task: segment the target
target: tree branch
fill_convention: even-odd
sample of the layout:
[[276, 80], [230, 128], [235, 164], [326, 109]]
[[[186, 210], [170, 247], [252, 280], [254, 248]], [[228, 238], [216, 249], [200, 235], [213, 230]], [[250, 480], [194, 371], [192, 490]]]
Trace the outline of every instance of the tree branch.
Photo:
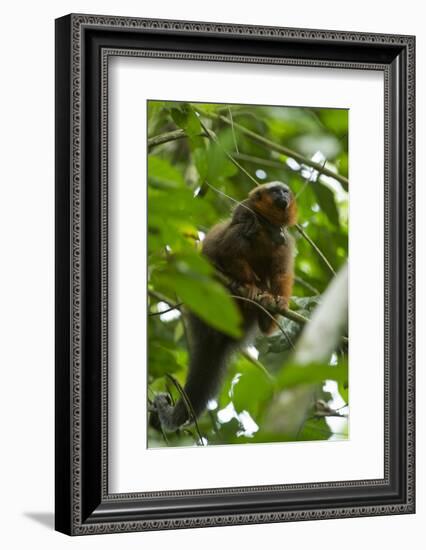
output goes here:
[[289, 171], [291, 170], [286, 168], [283, 162], [281, 162], [269, 159], [264, 159], [264, 158], [246, 154], [242, 153], [234, 153], [233, 156], [237, 159], [243, 161], [249, 162], [254, 164], [261, 165], [276, 169], [282, 170], [284, 169]]
[[[206, 134], [209, 138], [220, 146], [227, 157], [235, 166], [239, 169], [257, 186], [261, 185], [260, 184], [237, 160], [222, 147], [215, 134], [213, 131], [208, 129], [200, 119], [201, 126]], [[328, 260], [322, 251], [318, 247], [310, 237], [308, 236], [300, 225], [301, 224], [296, 224], [296, 228], [299, 232], [312, 247], [315, 251], [320, 257], [326, 265], [331, 272], [333, 276], [336, 274], [333, 268]], [[207, 184], [218, 192], [225, 194], [219, 191], [213, 186], [207, 182]]]
[[295, 281], [317, 296], [320, 296], [320, 292], [312, 285], [299, 276], [295, 276]]
[[[163, 144], [168, 142], [186, 138], [187, 136], [186, 132], [182, 129], [175, 130], [154, 136], [148, 139], [147, 143], [149, 148]], [[203, 133], [198, 135], [202, 137], [208, 137]]]
[[164, 314], [177, 309], [178, 310], [183, 305], [181, 302], [172, 307], [170, 307], [163, 311], [151, 312], [147, 315], [152, 316], [156, 316]]
[[295, 227], [297, 230], [302, 236], [310, 245], [315, 251], [319, 257], [320, 257], [327, 267], [334, 277], [336, 275], [335, 271], [328, 260], [324, 254], [315, 243], [304, 230], [300, 224], [296, 224]]
[[256, 301], [251, 298], [241, 296], [237, 295], [231, 295], [234, 299], [246, 301], [254, 305], [259, 308], [274, 322], [277, 327], [285, 337], [289, 345], [293, 350], [295, 349], [292, 341], [285, 331], [271, 313], [265, 308], [263, 304], [260, 303], [260, 300]]
[[[310, 320], [294, 310], [288, 309], [280, 309], [276, 305], [268, 307], [263, 306], [260, 299], [257, 297], [250, 301], [252, 301], [258, 304], [263, 309], [273, 315], [280, 315], [302, 326], [306, 325]], [[165, 302], [172, 308], [176, 308], [180, 304], [177, 304], [159, 292], [152, 290], [148, 290], [148, 294], [157, 300]], [[243, 298], [247, 298], [248, 294], [248, 289], [242, 286], [235, 286], [235, 283], [232, 290]], [[229, 287], [231, 280], [222, 273], [216, 271], [216, 275], [219, 280], [224, 286]], [[348, 337], [342, 337], [342, 342], [346, 344], [348, 343]]]
[[346, 263], [339, 271], [339, 273], [332, 280], [323, 294], [321, 303], [315, 309], [311, 317], [310, 322], [304, 329], [298, 341], [294, 358], [295, 362], [301, 365], [307, 365], [313, 362], [328, 361], [337, 344], [341, 341], [347, 326], [348, 310], [348, 268]]
[[182, 129], [178, 129], [173, 131], [168, 132], [149, 138], [147, 142], [148, 148], [163, 144], [172, 141], [185, 138], [186, 134]]
[[221, 147], [222, 150], [228, 159], [241, 171], [258, 187], [259, 183], [241, 164], [236, 161], [234, 157], [223, 148], [218, 140], [216, 135], [213, 131], [208, 129], [200, 119], [200, 124], [204, 131], [210, 139]]
[[303, 164], [310, 166], [320, 173], [333, 178], [340, 182], [346, 191], [348, 190], [349, 182], [347, 178], [333, 171], [289, 148], [271, 141], [263, 136], [254, 132], [251, 130], [234, 121], [232, 122], [225, 116], [212, 113], [206, 113], [197, 107], [198, 112], [207, 118], [221, 121], [237, 129], [251, 139], [267, 147], [268, 149], [276, 151], [294, 159]]
[[[148, 147], [161, 144], [176, 139], [180, 139], [186, 137], [185, 131], [181, 129], [170, 132], [153, 137], [148, 140]], [[323, 261], [334, 277], [336, 273], [328, 260], [324, 254], [307, 234], [299, 224], [296, 224], [296, 228], [303, 237], [308, 242]], [[261, 185], [233, 156], [223, 149], [224, 152], [228, 159], [253, 182], [256, 186]], [[203, 135], [220, 145], [214, 132], [206, 127], [200, 119], [200, 124], [204, 131]], [[244, 128], [238, 124], [228, 120], [224, 117], [220, 115], [211, 115], [203, 112], [202, 114], [213, 119], [223, 119], [233, 126], [234, 125], [240, 129]], [[312, 166], [317, 170], [325, 174], [327, 169], [322, 165], [311, 162], [310, 166]], [[267, 140], [261, 136], [257, 136], [263, 140]], [[255, 134], [248, 129], [244, 129], [253, 134]], [[306, 160], [305, 164], [309, 164]]]
[[172, 382], [178, 391], [182, 399], [193, 422], [198, 435], [201, 446], [205, 446], [203, 436], [202, 436], [192, 404], [184, 389], [176, 379], [170, 374], [166, 373], [166, 375]]

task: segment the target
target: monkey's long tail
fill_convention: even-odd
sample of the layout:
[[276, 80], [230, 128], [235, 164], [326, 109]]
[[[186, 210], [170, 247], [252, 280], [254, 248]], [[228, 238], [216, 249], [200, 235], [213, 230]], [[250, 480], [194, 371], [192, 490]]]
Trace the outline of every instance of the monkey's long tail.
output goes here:
[[180, 397], [174, 408], [163, 394], [157, 395], [154, 401], [156, 412], [151, 414], [150, 424], [157, 429], [162, 426], [165, 431], [175, 431], [192, 417], [193, 412], [196, 418], [204, 411], [209, 400], [216, 396], [230, 354], [237, 344], [236, 340], [214, 329], [192, 314], [189, 317], [190, 349], [190, 360], [187, 379], [184, 388], [185, 393], [191, 404], [193, 411], [189, 409], [184, 399]]

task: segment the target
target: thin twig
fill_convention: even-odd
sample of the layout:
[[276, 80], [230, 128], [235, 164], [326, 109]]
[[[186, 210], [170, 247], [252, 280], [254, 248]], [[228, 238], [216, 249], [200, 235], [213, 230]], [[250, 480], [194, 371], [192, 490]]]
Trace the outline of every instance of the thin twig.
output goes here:
[[168, 393], [171, 401], [171, 404], [174, 408], [175, 404], [175, 401], [173, 396], [169, 385], [166, 380], [165, 384], [167, 393]]
[[192, 404], [187, 395], [185, 391], [176, 379], [170, 374], [166, 373], [166, 375], [173, 383], [180, 394], [182, 399], [183, 399], [188, 411], [190, 414], [194, 423], [194, 425], [198, 434], [200, 442], [201, 442], [201, 446], [205, 446], [203, 438], [200, 431], [195, 413]]
[[314, 415], [315, 418], [334, 417], [343, 418], [348, 418], [348, 415], [346, 414], [341, 414], [337, 412], [336, 411], [327, 413], [328, 412], [324, 412], [316, 411]]
[[270, 381], [273, 382], [275, 381], [274, 377], [270, 374], [264, 365], [259, 361], [250, 355], [250, 353], [245, 349], [241, 349], [240, 351], [241, 355], [254, 365], [261, 370]]
[[188, 428], [184, 428], [183, 430], [182, 428], [182, 433], [187, 435], [191, 437], [198, 446], [198, 441], [196, 435]]
[[[302, 326], [310, 322], [310, 319], [293, 310], [289, 309], [282, 309], [275, 305], [267, 308], [268, 312], [273, 315], [276, 314], [280, 315]], [[216, 275], [221, 282], [226, 286], [229, 287], [231, 281], [224, 273], [217, 271]], [[233, 285], [233, 290], [237, 292], [242, 297], [247, 298], [248, 289], [243, 286], [237, 286]], [[257, 297], [250, 301], [254, 302], [258, 304], [265, 310], [266, 308], [259, 303], [259, 298]], [[350, 342], [346, 336], [342, 336], [342, 342], [347, 345]], [[281, 330], [283, 328], [280, 326]]]
[[269, 311], [261, 304], [259, 302], [249, 298], [241, 296], [235, 295], [231, 295], [234, 299], [241, 300], [251, 303], [259, 308], [269, 317], [270, 317], [277, 326], [282, 333], [286, 339], [290, 347], [294, 350], [294, 345], [291, 339], [286, 332], [281, 326], [279, 323]]
[[[334, 276], [336, 274], [330, 263], [324, 254], [314, 242], [306, 233], [303, 229], [300, 224], [296, 224], [295, 227], [321, 258], [326, 264]], [[235, 203], [242, 206], [253, 213], [256, 214], [254, 211], [242, 203], [243, 202], [238, 201], [229, 195], [218, 189], [208, 182], [206, 181], [205, 183], [214, 190], [218, 193], [226, 197]], [[249, 175], [250, 178], [258, 185], [260, 185], [253, 178]]]
[[[303, 325], [309, 322], [309, 319], [298, 313], [292, 310], [288, 309], [281, 309], [276, 305], [266, 308], [258, 302], [256, 297], [252, 302], [259, 304], [263, 309], [267, 309], [268, 312], [272, 314], [278, 314], [291, 320], [301, 325]], [[221, 281], [224, 286], [229, 287], [233, 282], [233, 290], [237, 291], [240, 297], [247, 298], [248, 289], [243, 286], [235, 286], [235, 282], [228, 278], [223, 272], [217, 271], [216, 274], [217, 278]]]
[[298, 276], [295, 276], [295, 281], [299, 284], [304, 287], [311, 292], [318, 296], [320, 295], [320, 292], [313, 286], [302, 278]]
[[[304, 184], [302, 187], [296, 195], [296, 199], [298, 199], [303, 192], [304, 192], [306, 188], [313, 180], [313, 178], [315, 171], [312, 167], [311, 170], [310, 174], [308, 178], [307, 177]], [[326, 159], [324, 159], [324, 161], [322, 164], [323, 168], [324, 167], [326, 163]]]
[[[314, 242], [306, 233], [303, 229], [300, 224], [296, 224], [295, 227], [303, 237], [312, 247], [325, 263], [330, 270], [334, 277], [335, 273], [336, 274], [330, 263], [324, 254]], [[205, 183], [210, 187], [220, 194], [226, 197], [232, 201], [238, 204], [242, 204], [242, 203], [218, 189], [206, 181]], [[256, 186], [261, 185], [242, 167], [225, 151], [225, 152], [233, 161], [256, 185]], [[252, 210], [245, 205], [242, 205], [246, 208], [254, 213]], [[207, 128], [206, 131], [211, 132]]]
[[260, 185], [258, 181], [230, 154], [228, 153], [217, 138], [214, 132], [206, 127], [203, 122], [199, 119], [201, 125], [203, 129], [211, 140], [215, 142], [222, 150], [228, 159], [241, 171], [257, 186]]
[[231, 112], [231, 108], [228, 104], [228, 109], [231, 122], [231, 125], [233, 137], [235, 148], [237, 153], [239, 153], [238, 145], [235, 132], [233, 121], [232, 110]]
[[[278, 314], [301, 325], [306, 325], [310, 320], [294, 310], [288, 309], [281, 309], [276, 306], [273, 306], [267, 309], [271, 314]], [[172, 307], [176, 307], [177, 304], [164, 295], [156, 291], [149, 289], [147, 293], [157, 300], [162, 301], [168, 304]], [[226, 275], [218, 271], [217, 270], [216, 276], [225, 286], [229, 286], [231, 280]], [[246, 287], [239, 286], [236, 290], [243, 296], [247, 291]], [[348, 338], [345, 336], [342, 337], [342, 343], [348, 344]]]
[[[263, 136], [254, 132], [238, 123], [234, 122], [233, 121], [234, 127], [251, 139], [265, 146], [270, 150], [274, 150], [296, 160], [301, 163], [309, 166], [318, 171], [318, 172], [333, 178], [340, 182], [346, 191], [348, 190], [349, 180], [341, 175], [332, 171], [319, 163], [312, 161], [312, 160], [289, 148], [271, 141]], [[214, 120], [219, 120], [229, 125], [232, 124], [230, 120], [223, 115], [205, 112], [197, 107], [197, 110], [201, 115]]]
[[171, 446], [169, 445], [169, 441], [166, 434], [165, 430], [164, 430], [162, 425], [161, 424], [160, 422], [160, 427], [162, 435], [167, 446]]
[[[310, 320], [299, 313], [289, 309], [285, 310], [280, 309], [275, 306], [267, 309], [273, 314], [278, 314], [291, 320], [301, 325], [305, 325]], [[168, 304], [172, 307], [176, 307], [177, 303], [176, 305], [171, 299], [160, 293], [156, 291], [149, 289], [147, 293], [156, 299], [156, 300], [164, 302]], [[226, 286], [229, 286], [230, 282], [231, 282], [229, 278], [221, 272], [217, 272], [216, 275], [219, 280]], [[238, 293], [242, 296], [248, 291], [242, 286], [237, 288]]]
[[[310, 320], [299, 313], [293, 310], [289, 309], [280, 309], [274, 305], [267, 310], [273, 314], [278, 314], [301, 325], [304, 325], [310, 321]], [[176, 307], [176, 304], [172, 300], [160, 293], [156, 291], [152, 290], [148, 290], [148, 294], [158, 300], [166, 303], [173, 307]], [[229, 286], [230, 281], [222, 272], [217, 272], [216, 275], [217, 277], [225, 286]], [[244, 287], [238, 287], [236, 290], [243, 295], [248, 291]], [[348, 338], [344, 336], [342, 338], [342, 342], [346, 344], [348, 343]], [[252, 301], [256, 302], [256, 299]]]
[[[234, 157], [225, 150], [218, 140], [214, 132], [208, 129], [200, 119], [200, 124], [204, 131], [206, 136], [215, 141], [222, 149], [229, 160], [238, 168], [257, 186], [261, 185]], [[176, 131], [154, 137], [148, 140], [148, 146], [164, 143], [163, 139], [169, 141], [172, 139], [179, 139], [187, 136], [183, 130], [176, 130]], [[299, 224], [296, 224], [296, 228], [313, 248], [326, 264], [334, 276], [335, 272], [330, 263], [318, 247], [303, 230]], [[305, 164], [309, 165], [319, 172], [334, 177], [340, 181], [337, 174], [335, 174], [319, 164], [313, 162], [308, 159], [304, 159]], [[257, 135], [236, 123], [236, 125], [242, 132], [243, 129], [252, 134]], [[229, 123], [228, 118], [218, 115], [210, 118], [215, 118], [224, 119]], [[269, 141], [261, 136], [257, 136], [263, 140]], [[208, 117], [209, 115], [203, 112], [202, 114]], [[175, 137], [171, 137], [171, 133], [175, 135]], [[213, 187], [210, 183], [209, 186]]]
[[151, 316], [155, 316], [164, 314], [174, 310], [177, 309], [179, 310], [180, 308], [183, 305], [182, 301], [174, 306], [162, 311], [152, 312], [147, 315]]
[[281, 170], [286, 169], [285, 165], [281, 162], [254, 156], [241, 153], [234, 153], [233, 156], [237, 159], [243, 161], [249, 162], [255, 164], [266, 166], [272, 168]]
[[219, 436], [219, 432], [214, 415], [212, 411], [213, 410], [208, 409], [208, 415], [210, 419], [212, 426], [212, 428], [218, 439]]
[[328, 268], [334, 277], [336, 275], [335, 271], [328, 260], [324, 254], [310, 237], [309, 237], [300, 224], [296, 224], [295, 227], [297, 230], [303, 237], [311, 246], [322, 260]]

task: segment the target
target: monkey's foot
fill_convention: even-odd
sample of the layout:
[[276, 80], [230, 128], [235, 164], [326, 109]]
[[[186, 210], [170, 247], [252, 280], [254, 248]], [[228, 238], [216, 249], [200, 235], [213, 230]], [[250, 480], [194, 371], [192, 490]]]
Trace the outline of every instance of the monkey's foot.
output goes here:
[[281, 310], [287, 310], [288, 308], [288, 301], [285, 297], [281, 296], [276, 296], [275, 298], [275, 302], [278, 309]]
[[267, 309], [271, 309], [275, 307], [276, 307], [276, 301], [275, 297], [271, 294], [267, 292], [264, 292], [258, 296], [258, 299], [263, 307]]

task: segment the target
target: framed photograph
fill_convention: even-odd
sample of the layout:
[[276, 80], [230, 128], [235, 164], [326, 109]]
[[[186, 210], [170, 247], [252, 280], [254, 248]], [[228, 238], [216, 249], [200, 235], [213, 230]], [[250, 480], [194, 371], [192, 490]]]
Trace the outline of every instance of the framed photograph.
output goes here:
[[415, 37], [390, 35], [72, 14], [56, 20], [56, 530], [73, 535], [414, 513], [414, 329]]

